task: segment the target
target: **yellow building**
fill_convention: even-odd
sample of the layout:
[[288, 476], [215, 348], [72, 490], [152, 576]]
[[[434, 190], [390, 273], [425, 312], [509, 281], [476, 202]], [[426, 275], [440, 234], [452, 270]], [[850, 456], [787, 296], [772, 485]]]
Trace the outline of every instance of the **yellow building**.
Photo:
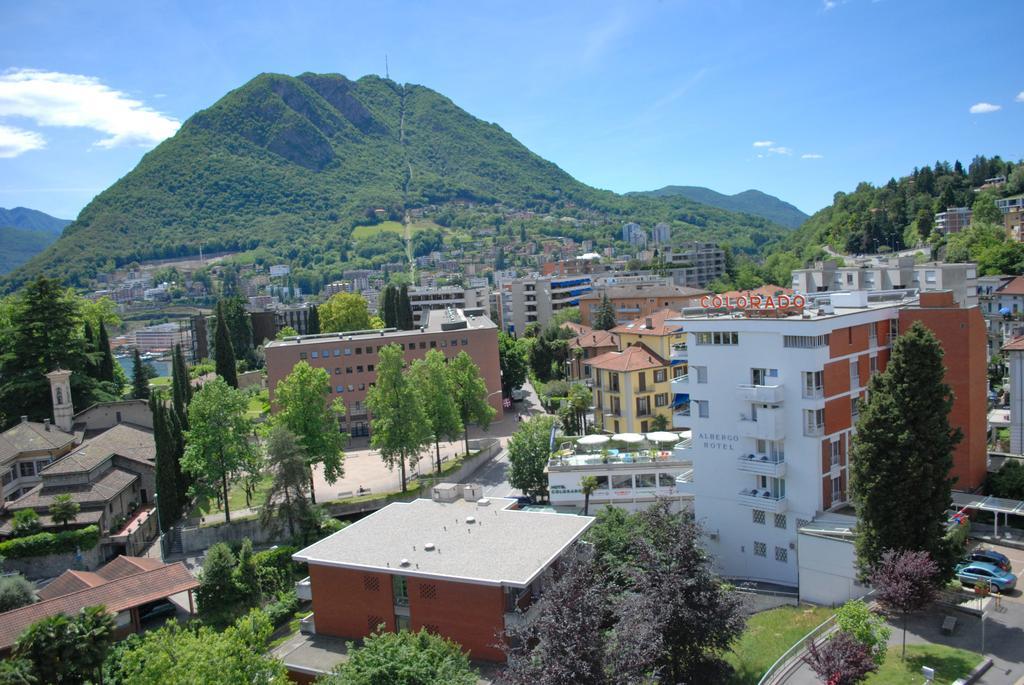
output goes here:
[[[647, 346], [644, 342], [635, 342], [619, 351], [610, 351], [593, 358], [586, 363], [591, 368], [594, 381], [595, 423], [598, 430], [614, 433], [630, 432], [643, 433], [672, 426], [671, 408], [670, 362]], [[664, 423], [660, 426], [654, 424], [656, 416], [664, 416]]]
[[679, 322], [671, 323], [670, 319], [680, 319], [680, 312], [669, 309], [662, 309], [647, 316], [613, 328], [611, 332], [618, 336], [619, 350], [623, 350], [630, 346], [641, 343], [665, 360], [669, 360], [672, 368], [671, 378], [687, 374], [686, 353], [686, 335]]

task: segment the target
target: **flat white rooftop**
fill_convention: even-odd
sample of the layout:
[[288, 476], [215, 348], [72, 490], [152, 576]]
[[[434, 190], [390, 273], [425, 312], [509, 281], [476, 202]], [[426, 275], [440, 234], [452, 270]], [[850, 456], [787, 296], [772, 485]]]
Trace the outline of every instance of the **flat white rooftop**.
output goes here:
[[396, 502], [295, 554], [293, 559], [313, 564], [488, 585], [527, 586], [594, 522], [594, 517], [509, 509], [516, 502], [512, 499], [486, 498], [478, 502], [437, 502], [430, 499], [418, 499], [408, 503]]

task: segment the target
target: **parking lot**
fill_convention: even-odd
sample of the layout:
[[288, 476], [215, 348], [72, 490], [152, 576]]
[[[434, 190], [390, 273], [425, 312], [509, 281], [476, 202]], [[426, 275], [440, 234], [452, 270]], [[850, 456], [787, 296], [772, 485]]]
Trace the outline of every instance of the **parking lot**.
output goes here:
[[1024, 593], [1021, 588], [1021, 573], [1024, 568], [1024, 550], [1014, 548], [1005, 546], [986, 543], [982, 544], [971, 544], [971, 549], [980, 548], [991, 549], [1000, 552], [1008, 557], [1011, 561], [1012, 567], [1012, 572], [1018, 577], [1018, 583], [1016, 588], [1012, 591], [1002, 595], [1002, 600], [1016, 603], [1024, 605]]

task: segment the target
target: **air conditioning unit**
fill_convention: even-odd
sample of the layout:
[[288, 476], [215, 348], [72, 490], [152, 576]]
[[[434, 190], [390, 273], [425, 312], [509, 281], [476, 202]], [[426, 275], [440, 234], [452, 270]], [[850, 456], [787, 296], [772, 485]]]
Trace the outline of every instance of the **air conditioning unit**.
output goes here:
[[709, 539], [713, 541], [718, 541], [719, 539], [719, 534], [717, 531], [708, 534]]
[[796, 550], [796, 543], [794, 542], [790, 542], [789, 545], [789, 549], [792, 550]]

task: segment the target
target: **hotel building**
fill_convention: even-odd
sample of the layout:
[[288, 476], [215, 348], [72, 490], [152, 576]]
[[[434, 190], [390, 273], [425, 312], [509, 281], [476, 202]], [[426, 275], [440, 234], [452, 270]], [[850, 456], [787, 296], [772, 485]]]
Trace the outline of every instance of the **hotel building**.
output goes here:
[[676, 461], [693, 461], [693, 484], [680, 486], [694, 494], [694, 512], [709, 534], [708, 548], [726, 576], [761, 580], [793, 586], [798, 585], [797, 532], [818, 516], [845, 508], [848, 501], [848, 458], [851, 438], [871, 375], [885, 369], [895, 337], [919, 319], [935, 333], [945, 349], [946, 379], [956, 397], [949, 422], [963, 431], [965, 437], [955, 450], [953, 474], [957, 489], [974, 489], [982, 483], [986, 471], [985, 325], [978, 307], [960, 308], [949, 292], [923, 293], [900, 291], [880, 292], [861, 291], [807, 296], [807, 306], [802, 310], [685, 310], [680, 321], [687, 331], [689, 373], [673, 381], [674, 392], [689, 394], [692, 441], [676, 447]]

